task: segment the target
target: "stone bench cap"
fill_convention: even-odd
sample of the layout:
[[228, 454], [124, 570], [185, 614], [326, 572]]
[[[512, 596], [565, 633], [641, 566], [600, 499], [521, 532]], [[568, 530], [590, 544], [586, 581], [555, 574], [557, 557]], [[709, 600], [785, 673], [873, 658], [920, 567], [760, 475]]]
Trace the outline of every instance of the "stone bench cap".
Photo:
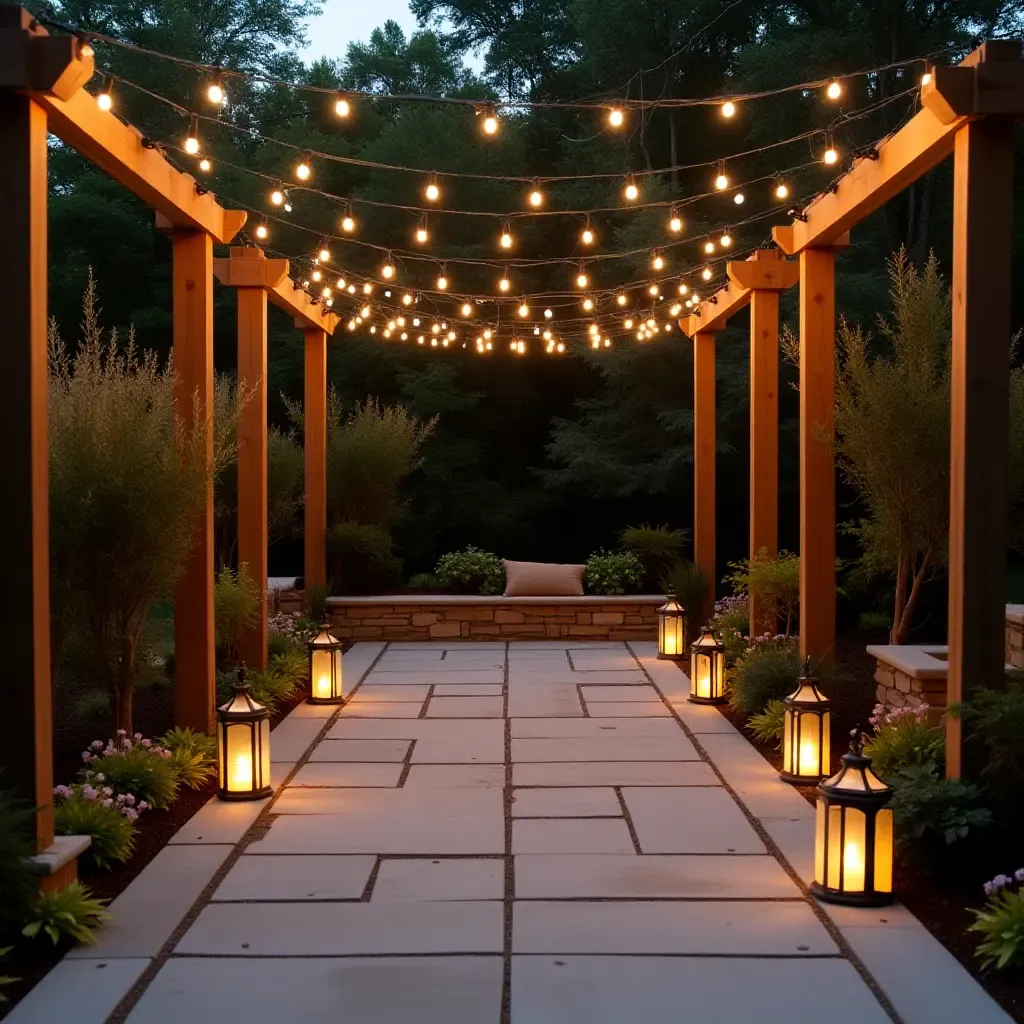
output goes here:
[[411, 595], [368, 595], [333, 597], [327, 598], [326, 605], [338, 607], [365, 605], [379, 606], [384, 605], [441, 605], [464, 606], [495, 605], [505, 606], [526, 605], [576, 605], [580, 606], [618, 604], [626, 605], [647, 604], [663, 604], [666, 600], [665, 595], [621, 595], [543, 596], [505, 597], [501, 595], [449, 595], [429, 594]]
[[947, 645], [868, 645], [866, 649], [869, 655], [912, 678], [923, 679], [944, 679], [947, 675], [948, 666], [945, 658], [939, 658], [935, 655], [948, 655]]
[[1007, 604], [1006, 607], [1005, 617], [1006, 621], [1015, 624], [1024, 625], [1024, 604]]

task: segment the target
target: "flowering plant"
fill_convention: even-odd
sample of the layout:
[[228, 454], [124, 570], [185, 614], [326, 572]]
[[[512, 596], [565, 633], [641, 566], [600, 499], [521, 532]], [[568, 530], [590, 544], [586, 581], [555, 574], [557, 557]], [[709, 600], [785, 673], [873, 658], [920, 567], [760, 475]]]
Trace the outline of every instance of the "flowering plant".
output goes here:
[[739, 595], [733, 595], [721, 599], [715, 603], [713, 616], [710, 624], [725, 648], [727, 665], [731, 668], [746, 650], [747, 644], [746, 635], [749, 631], [749, 624], [747, 598]]
[[98, 782], [112, 789], [115, 794], [131, 794], [157, 809], [165, 809], [175, 799], [180, 782], [180, 776], [172, 760], [172, 751], [159, 745], [137, 733], [130, 738], [124, 730], [118, 730], [116, 739], [93, 741], [81, 755], [86, 766], [82, 772], [82, 783], [95, 787]]
[[1021, 888], [1024, 881], [1024, 868], [1020, 868], [1011, 876], [1000, 874], [984, 884], [983, 888], [987, 898], [985, 906], [980, 910], [973, 911], [976, 920], [967, 930], [978, 933], [982, 936], [977, 952], [986, 969], [1002, 969], [1008, 966], [1019, 967], [1024, 965], [1024, 893]]
[[892, 708], [877, 703], [869, 720], [875, 734], [865, 742], [864, 753], [872, 759], [874, 771], [884, 778], [905, 768], [927, 765], [941, 766], [944, 760], [945, 740], [944, 730], [928, 721], [929, 704], [923, 704], [913, 707]]
[[150, 805], [144, 800], [137, 800], [132, 793], [116, 793], [101, 773], [94, 776], [92, 782], [54, 788], [55, 803], [54, 812], [55, 832], [60, 835], [89, 835], [92, 841], [84, 856], [99, 868], [109, 869], [112, 862], [125, 860], [133, 853], [135, 824], [139, 816]]

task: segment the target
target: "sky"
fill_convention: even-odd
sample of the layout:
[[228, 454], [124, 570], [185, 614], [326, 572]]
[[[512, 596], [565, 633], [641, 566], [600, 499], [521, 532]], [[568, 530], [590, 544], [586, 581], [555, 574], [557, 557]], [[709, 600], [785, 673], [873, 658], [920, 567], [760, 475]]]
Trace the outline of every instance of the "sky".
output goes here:
[[308, 61], [324, 56], [332, 58], [343, 58], [348, 43], [352, 41], [367, 41], [373, 29], [382, 25], [388, 19], [398, 22], [408, 36], [416, 27], [416, 21], [409, 9], [407, 0], [321, 0], [324, 13], [308, 22], [307, 31], [310, 42], [302, 55]]

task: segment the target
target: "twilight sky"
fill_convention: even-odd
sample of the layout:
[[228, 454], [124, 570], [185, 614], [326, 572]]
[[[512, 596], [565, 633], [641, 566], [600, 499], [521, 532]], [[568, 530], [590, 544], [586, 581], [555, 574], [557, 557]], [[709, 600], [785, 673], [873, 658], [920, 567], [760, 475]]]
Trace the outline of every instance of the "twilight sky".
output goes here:
[[400, 24], [408, 36], [416, 27], [415, 19], [409, 9], [407, 0], [322, 0], [323, 14], [309, 22], [307, 28], [310, 44], [303, 52], [303, 56], [307, 61], [323, 56], [334, 58], [343, 58], [348, 43], [352, 41], [366, 41], [373, 29], [392, 19]]

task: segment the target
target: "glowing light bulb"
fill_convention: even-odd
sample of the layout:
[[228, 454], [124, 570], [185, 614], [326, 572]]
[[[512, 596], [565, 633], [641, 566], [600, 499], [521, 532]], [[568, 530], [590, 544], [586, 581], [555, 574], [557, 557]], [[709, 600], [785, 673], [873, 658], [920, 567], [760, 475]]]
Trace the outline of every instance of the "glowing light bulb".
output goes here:
[[595, 234], [588, 222], [588, 223], [583, 230], [580, 237], [582, 244], [589, 246], [593, 244], [595, 240]]
[[624, 196], [627, 201], [635, 201], [639, 196], [639, 190], [634, 180], [632, 178], [628, 179], [624, 189]]
[[720, 108], [723, 117], [728, 118], [732, 118], [735, 114], [737, 109], [735, 103], [730, 100], [725, 101]]
[[384, 264], [381, 268], [381, 276], [387, 280], [393, 279], [395, 275], [395, 266], [389, 261]]
[[441, 192], [438, 184], [432, 179], [427, 185], [424, 192], [425, 198], [431, 202], [437, 202], [440, 198]]
[[651, 262], [652, 269], [659, 271], [663, 269], [665, 265], [664, 259], [659, 252], [655, 252]]
[[553, 316], [553, 311], [549, 308], [545, 308], [543, 316], [544, 315], [545, 319], [551, 319]]
[[625, 306], [627, 303], [627, 296], [623, 293], [619, 293], [616, 297], [616, 301], [619, 306]]
[[930, 85], [933, 80], [933, 76], [931, 72], [926, 72], [921, 76], [920, 83], [923, 87], [924, 86]]
[[328, 286], [324, 286], [321, 292], [322, 297], [326, 298], [330, 297], [332, 293], [332, 289]]
[[284, 203], [285, 195], [281, 187], [277, 187], [271, 192], [270, 199], [272, 205], [280, 206]]
[[483, 131], [486, 135], [493, 136], [497, 134], [499, 125], [497, 116], [493, 107], [489, 107], [484, 109], [483, 116], [482, 127]]
[[267, 238], [269, 233], [268, 229], [265, 223], [261, 223], [255, 228], [256, 237], [262, 240]]
[[429, 232], [425, 224], [421, 224], [417, 229], [415, 233], [415, 239], [420, 244], [426, 243], [429, 239]]
[[720, 161], [718, 167], [718, 172], [714, 183], [717, 190], [721, 191], [727, 189], [729, 186], [729, 178], [725, 171], [725, 166], [724, 161]]
[[504, 293], [509, 291], [511, 287], [511, 283], [507, 275], [501, 278], [498, 283], [499, 290]]
[[544, 196], [539, 186], [539, 182], [535, 182], [528, 198], [529, 205], [535, 208], [538, 208], [542, 206], [544, 201]]
[[670, 314], [673, 316], [677, 316], [681, 312], [682, 306], [678, 303], [674, 303], [670, 308]]
[[412, 304], [414, 300], [412, 295], [408, 293], [405, 293], [402, 298], [403, 305], [408, 306]]
[[343, 277], [339, 277], [336, 282], [335, 287], [339, 290], [345, 289], [346, 285], [346, 281]]
[[653, 297], [657, 297], [659, 293], [659, 286], [656, 284], [651, 284], [648, 288], [648, 294]]
[[733, 241], [732, 237], [728, 230], [720, 237], [720, 245], [724, 248], [728, 248], [732, 245]]
[[99, 109], [104, 112], [108, 112], [113, 108], [112, 85], [110, 79], [107, 79], [106, 83], [101, 92], [97, 95], [96, 100]]
[[742, 205], [745, 201], [745, 197], [744, 193], [740, 192], [736, 192], [733, 198], [734, 203], [737, 205]]
[[594, 310], [594, 302], [592, 298], [588, 297], [583, 300], [583, 309], [588, 312]]
[[199, 165], [198, 164], [200, 170], [204, 172], [209, 172], [212, 168], [212, 162], [207, 158], [205, 157], [200, 160]]
[[499, 241], [500, 247], [504, 249], [508, 249], [512, 248], [514, 240], [511, 231], [510, 226], [506, 223], [502, 231]]
[[673, 213], [670, 217], [668, 224], [669, 231], [677, 234], [682, 231], [683, 223], [681, 218], [677, 213]]
[[838, 100], [842, 95], [843, 90], [839, 81], [833, 79], [827, 87], [826, 92], [827, 97], [831, 100]]
[[823, 162], [827, 165], [834, 165], [838, 160], [839, 154], [830, 136], [826, 143], [826, 148], [823, 154]]
[[347, 118], [350, 114], [351, 110], [349, 102], [344, 95], [339, 93], [335, 103], [335, 114], [341, 118]]
[[324, 247], [319, 250], [318, 256], [321, 263], [329, 262], [331, 255], [330, 251], [325, 247]]
[[307, 152], [296, 168], [295, 173], [297, 178], [302, 181], [308, 180], [311, 177], [310, 154]]
[[322, 278], [322, 272], [318, 269], [316, 269], [312, 272], [311, 277], [314, 282], [319, 282]]
[[616, 106], [610, 109], [608, 117], [609, 125], [614, 128], [620, 128], [624, 122], [624, 113], [621, 107]]
[[462, 305], [461, 310], [461, 315], [464, 317], [471, 317], [473, 310], [472, 305], [467, 302]]
[[94, 57], [95, 52], [92, 46], [87, 41], [81, 41], [78, 51], [79, 57], [84, 60]]
[[625, 320], [623, 325], [626, 330], [631, 330], [633, 326], [634, 321], [630, 318]]
[[714, 242], [710, 239], [705, 242], [704, 251], [707, 254], [712, 254], [715, 250]]
[[360, 311], [360, 315], [364, 318], [368, 318], [371, 314], [371, 307], [368, 305], [364, 305]]
[[790, 191], [785, 182], [779, 181], [776, 185], [774, 194], [777, 199], [783, 200], [789, 197]]
[[198, 121], [194, 116], [190, 123], [190, 127], [188, 135], [185, 140], [184, 145], [185, 152], [190, 155], [195, 155], [199, 152], [200, 146], [198, 135]]
[[529, 306], [524, 303], [519, 306], [517, 311], [519, 316], [522, 318], [528, 317], [529, 313]]
[[446, 276], [442, 273], [437, 279], [436, 284], [437, 289], [441, 291], [447, 290], [448, 286], [448, 280]]
[[705, 266], [703, 270], [701, 276], [706, 281], [710, 281], [713, 275], [710, 266]]
[[586, 288], [589, 283], [589, 279], [586, 273], [581, 271], [576, 278], [576, 285], [580, 288]]
[[678, 294], [683, 295], [687, 295], [688, 288], [685, 283], [681, 282], [678, 287]]
[[223, 77], [221, 72], [217, 72], [207, 89], [207, 97], [210, 103], [217, 105], [224, 103], [226, 98], [223, 86]]

